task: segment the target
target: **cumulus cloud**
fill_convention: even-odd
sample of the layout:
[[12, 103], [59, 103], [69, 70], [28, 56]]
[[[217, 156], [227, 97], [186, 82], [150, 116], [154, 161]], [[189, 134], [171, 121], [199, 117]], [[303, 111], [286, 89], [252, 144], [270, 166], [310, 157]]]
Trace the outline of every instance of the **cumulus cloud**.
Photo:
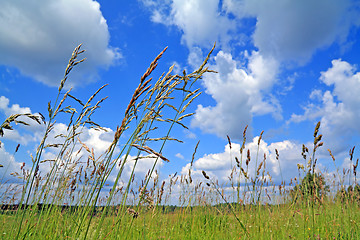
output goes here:
[[[216, 134], [222, 137], [228, 135], [239, 138], [245, 125], [251, 123], [253, 117], [257, 115], [272, 114], [275, 119], [281, 119], [281, 104], [275, 96], [270, 93], [274, 85], [278, 82], [277, 76], [288, 61], [298, 64], [305, 64], [315, 52], [336, 42], [340, 45], [346, 42], [350, 29], [355, 26], [360, 26], [359, 9], [355, 7], [356, 3], [349, 0], [340, 1], [334, 0], [321, 0], [313, 1], [309, 0], [294, 2], [290, 0], [223, 0], [200, 1], [190, 0], [183, 1], [173, 0], [142, 0], [152, 13], [152, 21], [169, 26], [175, 26], [182, 31], [182, 42], [189, 47], [188, 64], [197, 67], [203, 58], [203, 48], [209, 46], [210, 41], [220, 39], [222, 49], [215, 58], [216, 63], [211, 68], [218, 71], [217, 75], [205, 76], [203, 81], [206, 91], [217, 103], [213, 106], [199, 105], [192, 123], [193, 127], [200, 127], [203, 131]], [[256, 24], [251, 35], [253, 45], [258, 49], [247, 55], [242, 51], [240, 57], [229, 51], [228, 46], [236, 42], [244, 20], [250, 18], [256, 19]], [[278, 93], [285, 93], [290, 90], [294, 84], [294, 78], [288, 78], [289, 86], [282, 86]], [[244, 65], [237, 62], [245, 55]]]
[[31, 111], [29, 107], [20, 107], [20, 105], [18, 104], [13, 104], [10, 106], [9, 107], [10, 101], [10, 100], [4, 96], [0, 96], [0, 111], [2, 111], [7, 117], [14, 114], [20, 114], [31, 113]]
[[359, 111], [360, 98], [359, 94], [360, 88], [360, 72], [356, 72], [356, 67], [345, 61], [340, 59], [332, 61], [332, 65], [328, 70], [321, 73], [320, 80], [326, 85], [333, 88], [333, 90], [322, 91], [317, 89], [312, 92], [309, 99], [312, 100], [304, 109], [304, 113], [300, 115], [293, 114], [289, 122], [299, 122], [309, 120], [320, 119], [322, 124], [321, 128], [325, 138], [326, 138], [330, 148], [335, 152], [343, 151], [349, 147], [344, 145], [347, 142], [353, 137], [360, 132], [358, 121], [360, 117], [360, 109]]
[[[269, 184], [270, 180], [277, 185], [284, 181], [288, 185], [291, 181], [294, 183], [295, 178], [304, 177], [307, 171], [298, 170], [298, 164], [302, 165], [306, 168], [307, 160], [304, 160], [301, 154], [302, 150], [302, 145], [297, 142], [288, 140], [270, 143], [262, 140], [258, 146], [258, 138], [260, 137], [256, 136], [249, 142], [245, 144], [245, 148], [243, 152], [242, 162], [241, 166], [248, 175], [250, 179], [254, 179], [259, 166], [264, 159], [264, 154], [266, 155], [265, 166], [265, 173], [262, 163], [258, 178], [262, 179], [262, 173]], [[218, 181], [219, 184], [229, 196], [233, 194], [233, 190], [229, 185], [236, 184], [240, 179], [240, 185], [249, 184], [249, 180], [246, 181], [242, 172], [239, 179], [240, 169], [236, 165], [235, 156], [241, 161], [240, 150], [241, 145], [232, 141], [231, 150], [229, 144], [225, 145], [224, 150], [216, 153], [206, 154], [193, 162], [192, 168], [188, 162], [182, 169], [181, 174], [186, 177], [189, 173], [189, 168], [191, 168], [191, 175], [193, 182], [202, 182], [206, 181], [202, 173], [203, 170], [214, 181]], [[324, 148], [319, 148], [316, 157], [318, 159], [315, 171], [320, 172], [326, 177], [326, 181], [329, 185], [334, 181], [338, 184], [338, 173], [335, 169], [331, 168], [333, 164], [329, 154], [325, 154]], [[336, 158], [336, 163], [339, 167], [339, 171], [350, 169], [355, 162], [350, 162], [349, 157], [343, 154], [339, 154]], [[247, 150], [250, 149], [250, 163], [246, 166]], [[310, 153], [312, 150], [312, 141], [304, 144], [309, 147]], [[275, 149], [277, 149], [279, 154], [278, 159]], [[233, 172], [234, 165], [236, 166]]]
[[[60, 148], [47, 148], [43, 149], [41, 161], [48, 160], [40, 165], [40, 172], [43, 177], [51, 170], [51, 165], [49, 160], [55, 160], [59, 162], [66, 161], [70, 161], [67, 165], [69, 169], [73, 167], [79, 168], [86, 163], [86, 160], [90, 154], [84, 147], [83, 144], [94, 153], [95, 161], [102, 161], [105, 156], [104, 154], [114, 140], [114, 131], [109, 128], [103, 128], [107, 131], [99, 131], [85, 126], [80, 129], [81, 133], [77, 136], [81, 142], [75, 141], [73, 146], [69, 142], [68, 150], [73, 149], [69, 151], [66, 150], [59, 160]], [[21, 144], [34, 143], [28, 149], [35, 155], [33, 151], [36, 151], [37, 144], [41, 142], [44, 136], [44, 127], [39, 128], [31, 128], [25, 135], [23, 129], [8, 131], [4, 134], [4, 139], [11, 140]], [[58, 122], [54, 124], [51, 131], [47, 135], [45, 145], [56, 144], [63, 144], [69, 132], [66, 124]], [[0, 174], [4, 174], [5, 169], [8, 169], [6, 178], [10, 172], [19, 171], [21, 164], [14, 156], [6, 151], [4, 144], [1, 144], [0, 153], [0, 163], [5, 167], [0, 169]], [[154, 156], [146, 156], [142, 155], [137, 164], [135, 170], [135, 180], [136, 184], [140, 184], [149, 170], [151, 169], [155, 161]], [[27, 107], [22, 107], [17, 104], [10, 104], [8, 97], [0, 96], [0, 111], [7, 115], [18, 113], [31, 113], [31, 109]], [[128, 181], [135, 163], [135, 156], [129, 155], [121, 178], [124, 184]], [[109, 178], [109, 183], [113, 183], [119, 169], [119, 165], [111, 174]], [[26, 166], [31, 168], [30, 156], [20, 159], [27, 159]], [[165, 163], [159, 160], [155, 169], [158, 170]], [[114, 156], [120, 152], [118, 146], [114, 152]], [[183, 158], [181, 154], [177, 154], [177, 157]], [[124, 161], [124, 155], [120, 158]]]
[[220, 51], [215, 57], [215, 64], [209, 67], [219, 73], [217, 74], [211, 74], [204, 76], [203, 84], [206, 89], [206, 93], [212, 96], [216, 102], [216, 106], [208, 106], [198, 105], [195, 116], [192, 121], [192, 127], [198, 127], [207, 133], [214, 133], [221, 137], [228, 135], [236, 139], [241, 139], [243, 130], [246, 125], [251, 123], [253, 115], [262, 115], [271, 113], [276, 118], [281, 119], [281, 107], [275, 97], [270, 94], [272, 87], [275, 83], [278, 69], [278, 62], [270, 58], [265, 58], [255, 51], [245, 57], [248, 62], [247, 66], [241, 66], [241, 64], [232, 58], [231, 54]]
[[[243, 152], [243, 161], [242, 166], [244, 170], [248, 170], [248, 176], [254, 178], [256, 170], [264, 158], [264, 154], [266, 154], [266, 168], [265, 177], [268, 171], [274, 182], [279, 183], [283, 180], [290, 181], [290, 179], [296, 177], [298, 172], [297, 167], [298, 163], [302, 164], [304, 163], [301, 155], [302, 145], [288, 140], [269, 144], [265, 141], [262, 140], [258, 146], [258, 142], [259, 136], [253, 138], [251, 142], [247, 143]], [[229, 144], [226, 145], [223, 152], [217, 153], [207, 154], [200, 158], [194, 161], [192, 171], [196, 177], [203, 178], [201, 172], [203, 170], [211, 177], [218, 179], [221, 183], [225, 183], [229, 182], [229, 177], [232, 171], [232, 167], [236, 165], [235, 158], [241, 159], [240, 150], [241, 145], [233, 142], [230, 149]], [[251, 159], [248, 168], [247, 167], [245, 163], [248, 149], [250, 150], [250, 155]], [[190, 164], [188, 164], [182, 168], [182, 174], [187, 175]], [[279, 160], [276, 159], [275, 149], [277, 149], [279, 153]], [[243, 176], [240, 182], [244, 183], [245, 180]], [[258, 161], [256, 163], [256, 157], [258, 157]], [[237, 169], [237, 174], [239, 174], [239, 169]]]
[[[133, 187], [139, 187], [144, 180], [147, 175], [152, 168], [155, 163], [156, 159], [156, 155], [142, 155], [141, 153], [140, 158], [129, 154], [126, 158], [126, 161], [124, 165], [124, 168], [120, 177], [119, 186], [127, 185], [130, 179], [132, 172], [134, 173], [133, 179]], [[125, 155], [123, 155], [120, 160], [120, 163], [116, 165], [116, 169], [113, 170], [108, 179], [109, 183], [114, 183], [118, 173], [120, 169], [120, 166], [125, 159]], [[155, 165], [154, 171], [151, 176], [152, 179], [158, 177], [159, 172], [160, 168], [165, 164], [160, 158]], [[133, 171], [134, 168], [134, 172]]]
[[[2, 151], [0, 155], [0, 159], [10, 163], [11, 167], [14, 163], [17, 167], [19, 164], [14, 157], [5, 151], [4, 147], [7, 143], [6, 140], [10, 140], [20, 144], [23, 146], [27, 145], [28, 155], [21, 159], [31, 160], [29, 156], [31, 152], [35, 156], [35, 152], [38, 144], [42, 141], [45, 133], [45, 126], [23, 117], [21, 120], [30, 124], [30, 126], [20, 127], [21, 128], [16, 127], [12, 130], [6, 130], [2, 140], [4, 139], [4, 144], [2, 144]], [[85, 126], [81, 130], [80, 139], [89, 149], [93, 149], [95, 157], [96, 159], [104, 153], [113, 141], [114, 132], [109, 128], [104, 128], [108, 131], [99, 131]], [[68, 133], [66, 124], [62, 123], [55, 123], [52, 128], [52, 129], [47, 135], [45, 145], [50, 144], [63, 144], [66, 138], [58, 136], [66, 136]], [[4, 96], [0, 96], [0, 111], [7, 117], [13, 114], [22, 113], [32, 113], [31, 109], [27, 107], [22, 107], [17, 104], [10, 104], [10, 100]], [[45, 148], [43, 152], [41, 160], [52, 160], [58, 158], [58, 154], [61, 148]], [[87, 152], [83, 150], [77, 154], [75, 153], [81, 148], [81, 144], [77, 142], [74, 148], [72, 158], [75, 159], [88, 156]], [[40, 170], [42, 173], [46, 173], [50, 171], [50, 166], [47, 164], [41, 164]], [[32, 163], [26, 162], [27, 165]], [[118, 149], [114, 152], [117, 153]], [[2, 162], [1, 164], [5, 166]]]
[[22, 74], [29, 76], [45, 84], [52, 86], [57, 86], [62, 78], [67, 63], [73, 50], [78, 44], [83, 43], [83, 48], [88, 50], [84, 56], [87, 58], [86, 62], [80, 65], [76, 71], [72, 74], [72, 80], [69, 84], [74, 85], [81, 84], [96, 80], [96, 69], [99, 67], [108, 67], [117, 59], [121, 57], [118, 49], [109, 46], [109, 38], [110, 38], [106, 21], [102, 15], [99, 3], [92, 0], [67, 0], [57, 1], [53, 0], [45, 1], [30, 1], [20, 0], [3, 2], [0, 11], [0, 51], [2, 55], [0, 60], [0, 64], [11, 66], [18, 68]]
[[307, 61], [312, 55], [317, 50], [330, 45], [337, 40], [340, 44], [346, 40], [350, 28], [354, 25], [359, 25], [357, 8], [353, 8], [354, 3], [349, 0], [340, 1], [334, 0], [319, 0], [315, 1], [309, 0], [300, 1], [282, 0], [228, 0], [223, 2], [227, 11], [235, 14], [238, 18], [255, 17], [257, 21], [253, 37], [254, 44], [262, 54], [269, 55], [282, 60], [293, 60], [303, 62]]
[[[97, 130], [85, 126], [78, 130], [80, 134], [75, 138], [79, 138], [81, 142], [76, 141], [73, 147], [71, 158], [72, 157], [73, 159], [82, 158], [88, 159], [89, 154], [84, 148], [78, 153], [79, 149], [85, 145], [89, 150], [93, 152], [95, 159], [104, 157], [104, 154], [113, 141], [114, 135], [114, 131], [109, 128], [103, 128], [107, 131]], [[63, 144], [66, 139], [65, 136], [67, 136], [71, 130], [67, 131], [67, 125], [62, 123], [55, 123], [52, 130], [50, 132], [47, 137], [45, 144]], [[47, 148], [44, 153], [48, 154], [46, 159], [51, 159], [56, 158], [59, 152], [60, 148]], [[39, 131], [34, 133], [37, 142], [41, 141], [44, 135], [44, 131]], [[117, 154], [120, 150], [116, 149], [113, 154]]]
[[195, 45], [199, 45], [207, 47], [211, 46], [215, 41], [219, 41], [220, 43], [225, 44], [230, 40], [230, 33], [236, 30], [236, 25], [234, 21], [230, 20], [226, 13], [223, 11], [219, 11], [219, 0], [181, 0], [163, 1], [143, 0], [143, 3], [149, 8], [152, 13], [151, 21], [164, 24], [168, 26], [175, 26], [183, 33], [182, 38], [182, 43], [186, 44], [189, 48]]
[[183, 32], [182, 41], [190, 47], [195, 45], [207, 47], [216, 40], [220, 41], [223, 47], [234, 41], [242, 44], [238, 38], [242, 24], [242, 20], [249, 18], [256, 18], [256, 25], [252, 35], [253, 43], [259, 50], [262, 55], [271, 56], [280, 60], [294, 60], [303, 64], [313, 55], [315, 51], [330, 45], [335, 42], [344, 43], [352, 26], [360, 26], [360, 21], [357, 17], [359, 13], [355, 2], [348, 0], [341, 1], [333, 0], [307, 0], [294, 2], [290, 0], [227, 0], [223, 1], [215, 0], [208, 1], [188, 0], [184, 1], [178, 0], [165, 0], [161, 1], [151, 0], [142, 0], [152, 13], [152, 21], [170, 26], [175, 26]]

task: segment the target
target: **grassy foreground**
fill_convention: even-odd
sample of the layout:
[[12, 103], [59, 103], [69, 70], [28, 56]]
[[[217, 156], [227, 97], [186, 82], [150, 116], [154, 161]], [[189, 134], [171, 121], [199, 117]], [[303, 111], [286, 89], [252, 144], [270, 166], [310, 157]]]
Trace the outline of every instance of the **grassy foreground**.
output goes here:
[[[319, 122], [314, 130], [314, 144], [312, 150], [303, 145], [302, 155], [305, 165], [300, 163], [291, 184], [274, 184], [266, 169], [266, 155], [263, 160], [258, 159], [262, 132], [258, 140], [258, 150], [256, 159], [251, 159], [250, 149], [245, 150], [246, 128], [239, 158], [235, 158], [229, 184], [221, 185], [202, 171], [203, 179], [193, 181], [191, 166], [187, 175], [173, 176], [159, 183], [156, 165], [161, 161], [170, 162], [162, 153], [166, 142], [181, 140], [170, 137], [174, 127], [188, 128], [183, 121], [194, 114], [186, 111], [200, 93], [200, 89], [192, 89], [197, 81], [206, 73], [215, 73], [206, 67], [212, 50], [198, 69], [191, 73], [172, 74], [173, 66], [156, 81], [149, 77], [166, 49], [157, 56], [143, 75], [114, 134], [112, 142], [104, 153], [96, 153], [80, 140], [83, 132], [87, 128], [106, 131], [101, 125], [92, 121], [91, 116], [106, 98], [94, 102], [103, 86], [85, 101], [77, 98], [64, 86], [73, 67], [85, 60], [77, 58], [84, 52], [79, 45], [73, 53], [59, 87], [55, 101], [48, 103], [48, 114], [17, 114], [8, 117], [0, 127], [0, 137], [13, 128], [13, 123], [27, 125], [32, 121], [44, 126], [44, 136], [35, 154], [31, 156], [32, 166], [22, 165], [18, 172], [9, 174], [21, 179], [21, 183], [0, 180], [1, 194], [0, 235], [2, 239], [226, 239], [360, 239], [360, 189], [356, 177], [358, 162], [352, 161], [354, 149], [350, 150], [351, 166], [340, 174], [338, 169], [338, 180], [330, 190], [321, 172], [316, 169], [316, 151], [323, 145]], [[134, 183], [135, 170], [144, 158], [153, 159], [154, 163], [140, 184]], [[59, 114], [68, 118], [66, 131], [51, 138]], [[48, 148], [55, 154], [54, 159], [44, 159], [43, 154]], [[175, 194], [180, 207], [169, 206]], [[124, 169], [131, 164], [131, 174], [125, 179]], [[249, 168], [249, 161], [256, 162], [254, 170]], [[329, 158], [336, 161], [329, 149]], [[280, 153], [275, 148], [277, 161]], [[0, 162], [0, 167], [5, 167], [6, 163]], [[350, 179], [346, 186], [343, 179]], [[196, 146], [191, 165], [196, 151]]]
[[[143, 210], [136, 219], [129, 215], [124, 216], [121, 224], [117, 224], [118, 218], [114, 216], [107, 216], [103, 222], [99, 239], [359, 239], [360, 233], [359, 226], [360, 210], [358, 205], [348, 205], [344, 209], [339, 202], [331, 204], [319, 206], [312, 212], [311, 208], [300, 206], [281, 205], [253, 206], [242, 207], [236, 211], [237, 217], [241, 219], [246, 227], [248, 234], [243, 231], [237, 222], [233, 214], [225, 206], [213, 206], [178, 208], [171, 212], [164, 212], [163, 208], [149, 211]], [[29, 239], [74, 239], [72, 230], [78, 227], [72, 214], [54, 211], [49, 218], [33, 224], [33, 228], [27, 237]], [[1, 219], [2, 239], [10, 239], [12, 229], [16, 222], [16, 217], [2, 214]], [[90, 227], [91, 230], [96, 228], [100, 218], [95, 217]], [[86, 238], [93, 239], [95, 231], [91, 231]], [[37, 232], [38, 229], [45, 229], [41, 232]], [[85, 237], [80, 234], [80, 238]]]

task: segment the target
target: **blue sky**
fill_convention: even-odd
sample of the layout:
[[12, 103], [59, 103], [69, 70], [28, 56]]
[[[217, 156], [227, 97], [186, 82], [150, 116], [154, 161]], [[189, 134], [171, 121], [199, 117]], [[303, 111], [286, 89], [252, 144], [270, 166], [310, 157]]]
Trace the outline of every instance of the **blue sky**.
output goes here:
[[[159, 169], [163, 178], [176, 172], [186, 174], [195, 145], [199, 139], [200, 143], [194, 163], [194, 175], [200, 177], [203, 170], [220, 179], [227, 180], [234, 157], [238, 155], [244, 127], [249, 124], [246, 149], [252, 149], [252, 157], [256, 154], [258, 135], [265, 130], [259, 152], [267, 154], [269, 173], [277, 180], [281, 180], [279, 166], [275, 158], [275, 148], [279, 150], [281, 167], [287, 181], [297, 175], [296, 163], [302, 163], [301, 148], [304, 142], [311, 150], [313, 130], [318, 121], [322, 122], [320, 131], [323, 135], [324, 145], [319, 151], [319, 168], [331, 172], [335, 170], [327, 149], [331, 149], [337, 159], [336, 163], [339, 168], [349, 166], [348, 153], [351, 147], [359, 145], [360, 93], [360, 2], [353, 0], [304, 0], [300, 1], [282, 0], [139, 0], [135, 1], [49, 0], [39, 2], [22, 0], [7, 1], [1, 0], [0, 14], [0, 121], [14, 113], [39, 112], [46, 115], [48, 101], [54, 101], [65, 68], [72, 51], [78, 44], [83, 43], [87, 60], [74, 69], [68, 81], [67, 87], [73, 87], [73, 95], [85, 100], [102, 85], [109, 84], [101, 93], [100, 97], [109, 96], [92, 119], [108, 129], [109, 133], [98, 133], [85, 128], [83, 142], [100, 154], [112, 140], [116, 126], [120, 125], [126, 107], [141, 76], [157, 54], [167, 46], [167, 50], [154, 74], [155, 79], [175, 63], [175, 73], [185, 69], [189, 72], [199, 66], [216, 41], [216, 46], [208, 66], [219, 73], [206, 75], [197, 85], [203, 92], [190, 109], [196, 114], [186, 122], [190, 127], [189, 131], [175, 129], [173, 135], [183, 140], [184, 144], [170, 143], [163, 154], [172, 162], [160, 164]], [[18, 169], [22, 162], [30, 165], [30, 153], [34, 153], [41, 136], [41, 127], [33, 125], [29, 127], [16, 126], [14, 131], [5, 131], [0, 150], [0, 163], [5, 166], [9, 165], [7, 174]], [[54, 132], [62, 132], [61, 117], [57, 122]], [[152, 162], [144, 162], [139, 172], [145, 172]], [[231, 154], [227, 143], [227, 134], [233, 142]], [[20, 151], [13, 155], [17, 143], [21, 144]], [[51, 157], [53, 153], [49, 150], [43, 157]]]

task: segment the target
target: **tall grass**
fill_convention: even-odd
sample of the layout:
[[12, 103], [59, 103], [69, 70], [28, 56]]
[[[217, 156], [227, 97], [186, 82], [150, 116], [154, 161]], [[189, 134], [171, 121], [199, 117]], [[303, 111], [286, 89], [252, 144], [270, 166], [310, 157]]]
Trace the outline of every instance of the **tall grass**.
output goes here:
[[[49, 102], [46, 117], [41, 114], [18, 114], [8, 117], [0, 127], [0, 136], [13, 129], [12, 123], [29, 125], [29, 119], [44, 126], [44, 135], [35, 153], [31, 158], [32, 166], [22, 166], [19, 173], [10, 173], [21, 178], [23, 183], [16, 185], [1, 180], [2, 194], [1, 235], [4, 239], [205, 239], [357, 239], [359, 234], [359, 217], [360, 190], [356, 176], [358, 161], [354, 161], [354, 147], [349, 154], [352, 165], [341, 173], [337, 167], [337, 179], [331, 187], [326, 184], [324, 174], [318, 171], [316, 152], [323, 145], [319, 122], [315, 127], [313, 147], [311, 151], [303, 144], [302, 154], [304, 163], [298, 163], [299, 176], [294, 176], [290, 183], [286, 183], [282, 175], [279, 150], [275, 149], [282, 180], [280, 184], [273, 181], [267, 170], [267, 155], [259, 156], [263, 132], [259, 136], [255, 155], [246, 148], [246, 127], [243, 133], [243, 141], [237, 158], [230, 155], [232, 165], [228, 183], [223, 184], [203, 171], [203, 179], [193, 179], [193, 164], [199, 143], [195, 147], [188, 173], [184, 175], [175, 174], [160, 182], [156, 166], [162, 161], [171, 162], [162, 152], [167, 141], [182, 141], [170, 136], [175, 127], [187, 128], [183, 121], [194, 114], [186, 111], [200, 93], [200, 89], [193, 89], [196, 82], [206, 73], [215, 73], [206, 67], [213, 48], [198, 69], [191, 73], [173, 74], [173, 66], [156, 80], [150, 78], [166, 48], [155, 58], [143, 75], [128, 104], [113, 136], [112, 142], [104, 152], [97, 153], [82, 141], [82, 134], [90, 127], [102, 132], [108, 130], [90, 119], [107, 97], [100, 98], [99, 94], [106, 85], [101, 87], [85, 101], [74, 96], [71, 89], [66, 88], [71, 71], [84, 60], [80, 57], [84, 52], [79, 44], [72, 54], [53, 102]], [[153, 159], [153, 163], [141, 183], [134, 182], [136, 169], [144, 158]], [[64, 123], [64, 115], [68, 117], [66, 131], [53, 137], [60, 113]], [[55, 153], [53, 159], [46, 159], [43, 154], [49, 149]], [[124, 172], [129, 163], [132, 167], [129, 177]], [[329, 158], [335, 163], [335, 158], [329, 149]], [[232, 142], [228, 136], [230, 152], [232, 148]], [[250, 162], [255, 162], [255, 167], [251, 169]], [[177, 206], [172, 206], [177, 196]], [[42, 172], [43, 167], [47, 167], [46, 171]]]

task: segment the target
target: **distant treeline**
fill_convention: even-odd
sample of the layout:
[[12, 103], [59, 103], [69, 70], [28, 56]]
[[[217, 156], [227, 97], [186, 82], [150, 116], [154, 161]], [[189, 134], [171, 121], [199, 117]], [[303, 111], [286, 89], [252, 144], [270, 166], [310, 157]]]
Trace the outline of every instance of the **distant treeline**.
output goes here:
[[[32, 205], [21, 205], [21, 210], [22, 209], [30, 209], [38, 211], [42, 211], [51, 208], [56, 208], [62, 211], [63, 212], [76, 212], [83, 209], [85, 207], [81, 206], [63, 205], [58, 205], [44, 204], [38, 203], [40, 204]], [[20, 205], [18, 204], [3, 204], [1, 205], [0, 206], [1, 214], [17, 211], [20, 207]], [[173, 206], [175, 205], [167, 206], [164, 205], [156, 207], [164, 212], [174, 212], [181, 209], [185, 208], [186, 207]], [[119, 205], [115, 206], [111, 206], [107, 209], [109, 209], [109, 213], [118, 212], [118, 210], [122, 207]], [[103, 210], [104, 210], [104, 206], [97, 206], [93, 209], [92, 209], [94, 215], [95, 215]], [[129, 206], [125, 206], [124, 210], [127, 210], [129, 208], [135, 209], [136, 207], [137, 206], [133, 206], [127, 205]], [[145, 210], [150, 208], [147, 206], [143, 206], [140, 208], [145, 209]]]
[[[51, 208], [57, 208], [62, 212], [66, 212], [70, 213], [80, 211], [78, 210], [83, 210], [84, 206], [60, 205], [42, 204], [40, 203], [36, 205], [21, 205], [21, 209], [30, 209], [34, 210], [41, 211]], [[230, 207], [226, 204], [221, 203], [221, 204], [212, 205], [206, 206], [186, 206], [166, 205], [162, 205], [156, 206], [157, 210], [161, 210], [164, 213], [170, 213], [178, 211], [182, 211], [184, 210], [191, 211], [197, 208], [212, 207], [220, 209], [225, 209]], [[20, 206], [19, 204], [2, 204], [0, 206], [1, 214], [12, 212], [14, 212], [18, 210]], [[113, 213], [117, 213], [121, 208], [120, 204], [116, 206], [112, 206], [108, 207], [109, 214]], [[97, 206], [92, 210], [94, 215], [104, 210], [105, 206]], [[136, 209], [137, 206], [128, 205], [124, 207], [124, 210], [131, 209]], [[234, 208], [238, 208], [245, 207], [244, 205], [240, 204], [233, 203]], [[149, 206], [141, 206], [140, 209], [146, 211], [152, 208]]]

